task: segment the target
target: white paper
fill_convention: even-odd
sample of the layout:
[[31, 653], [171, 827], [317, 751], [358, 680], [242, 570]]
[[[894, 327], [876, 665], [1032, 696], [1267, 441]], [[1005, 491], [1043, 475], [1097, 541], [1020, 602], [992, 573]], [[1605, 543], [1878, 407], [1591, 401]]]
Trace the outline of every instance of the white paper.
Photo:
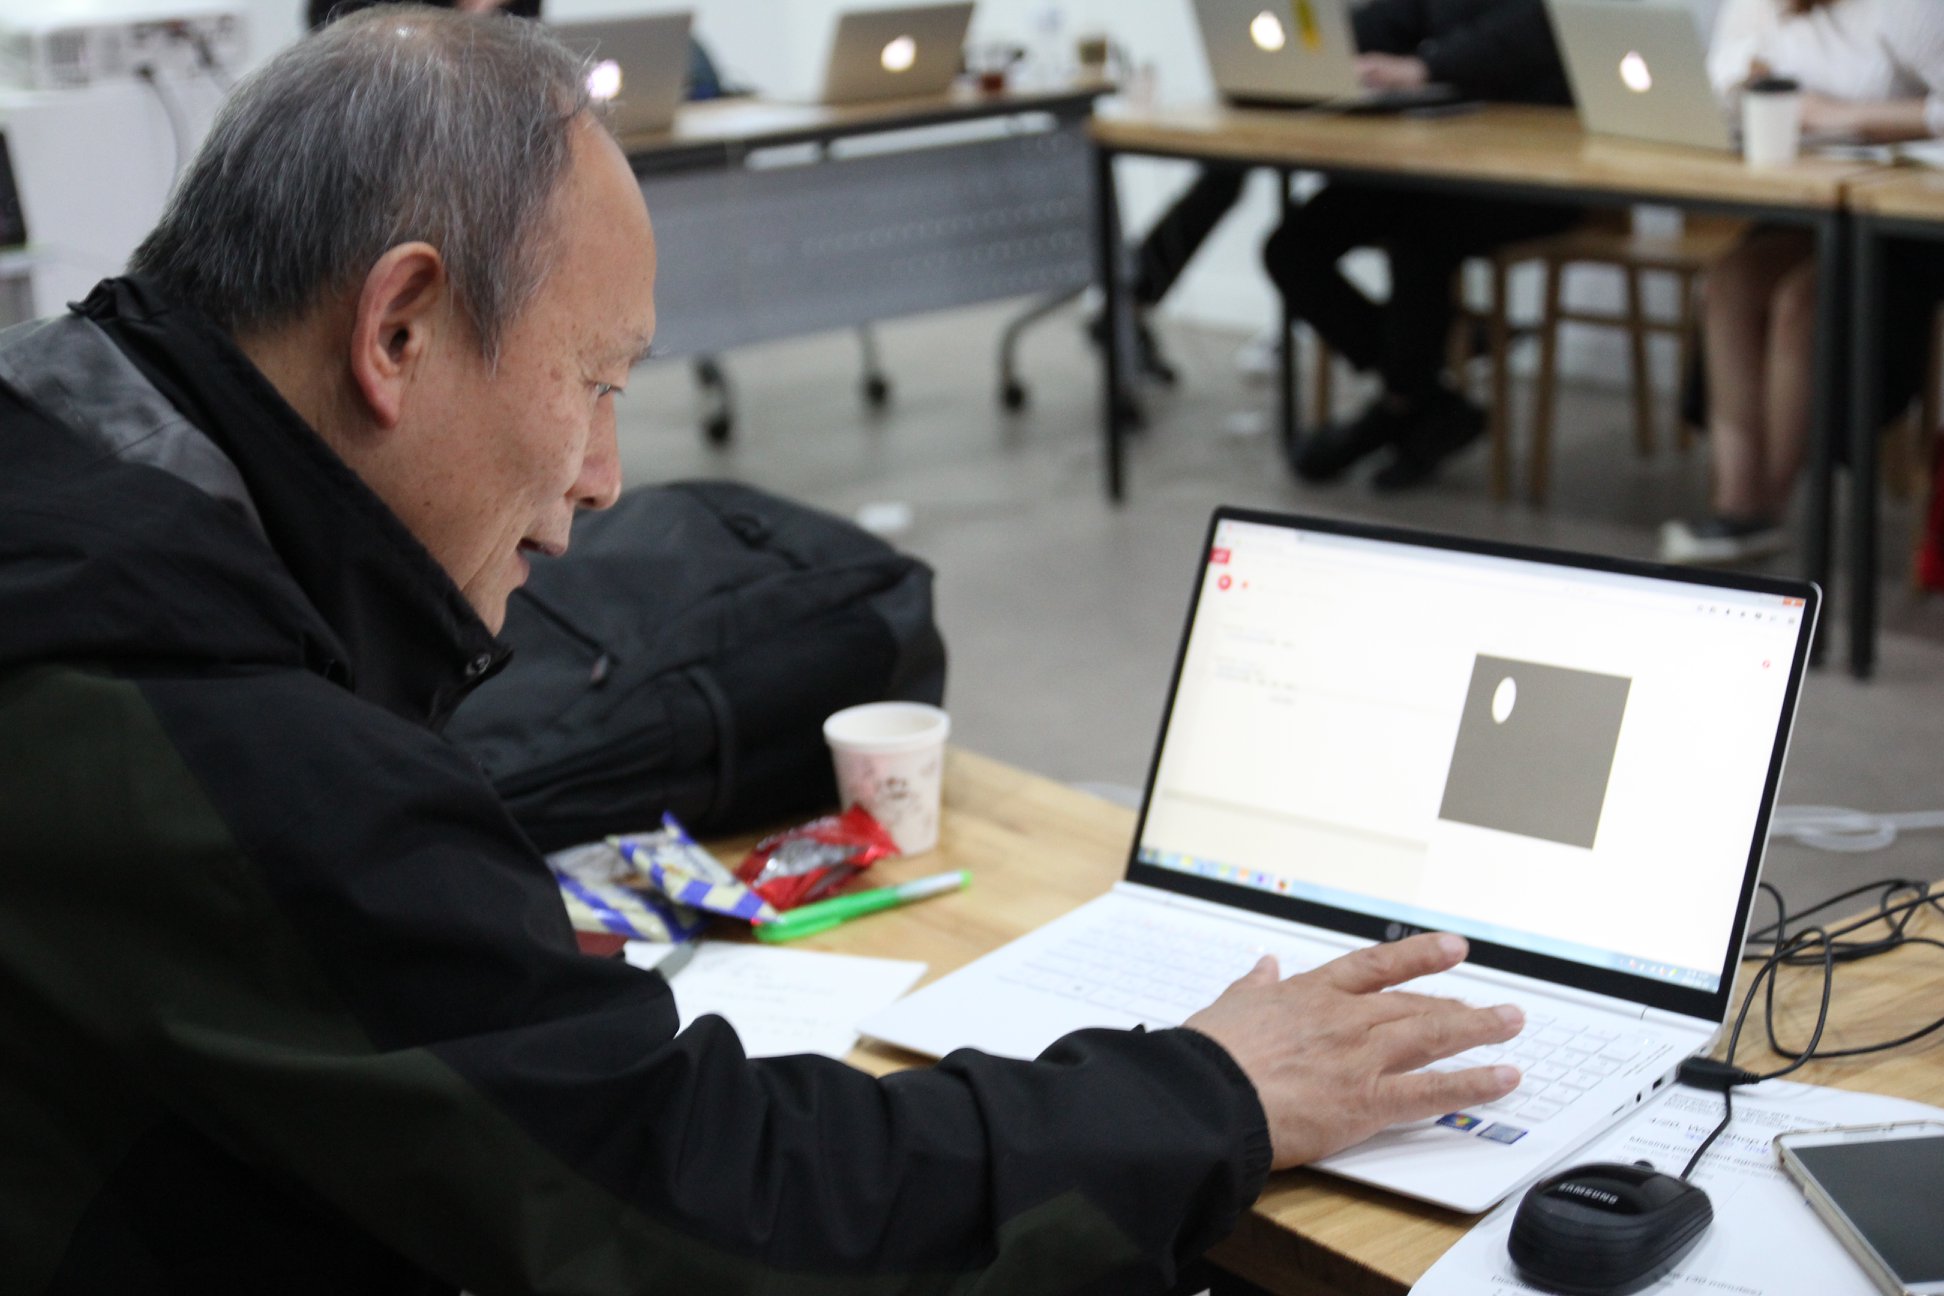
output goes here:
[[[1671, 1273], [1640, 1295], [1709, 1296], [1876, 1296], [1876, 1288], [1777, 1165], [1771, 1139], [1784, 1131], [1929, 1118], [1941, 1115], [1938, 1109], [1903, 1099], [1776, 1081], [1735, 1092], [1733, 1122], [1703, 1157], [1692, 1180], [1709, 1193], [1715, 1218], [1702, 1240]], [[1569, 1163], [1647, 1161], [1666, 1173], [1678, 1175], [1700, 1143], [1722, 1118], [1722, 1096], [1672, 1085], [1664, 1094], [1571, 1157]], [[1537, 1290], [1517, 1279], [1506, 1246], [1518, 1193], [1469, 1231], [1412, 1289], [1414, 1296], [1492, 1296]]]
[[[708, 1013], [723, 1016], [735, 1029], [747, 1054], [753, 1057], [816, 1053], [842, 1060], [857, 1043], [859, 1022], [901, 997], [924, 972], [924, 963], [833, 954], [727, 942], [706, 942], [698, 947], [693, 958], [670, 979], [682, 1028]], [[631, 941], [625, 951], [630, 962], [650, 967], [663, 948], [647, 944], [639, 955]]]

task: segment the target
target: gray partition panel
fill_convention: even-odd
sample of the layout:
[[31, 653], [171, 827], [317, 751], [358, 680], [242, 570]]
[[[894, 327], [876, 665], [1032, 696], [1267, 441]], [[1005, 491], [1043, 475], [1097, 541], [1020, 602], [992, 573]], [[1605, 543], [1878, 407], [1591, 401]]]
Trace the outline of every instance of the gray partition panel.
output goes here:
[[820, 155], [780, 165], [762, 165], [761, 154], [745, 165], [648, 175], [640, 183], [656, 228], [659, 255], [657, 354], [702, 355], [754, 342], [981, 301], [1066, 290], [1092, 280], [1091, 172], [1083, 123], [1077, 121], [999, 137], [849, 157]]

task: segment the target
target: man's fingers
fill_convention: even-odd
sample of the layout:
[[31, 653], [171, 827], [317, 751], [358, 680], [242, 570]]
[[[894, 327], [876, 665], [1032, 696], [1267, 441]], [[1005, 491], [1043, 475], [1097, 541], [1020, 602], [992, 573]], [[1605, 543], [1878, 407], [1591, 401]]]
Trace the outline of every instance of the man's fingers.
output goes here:
[[1443, 1072], [1419, 1071], [1388, 1077], [1381, 1087], [1390, 1123], [1420, 1120], [1484, 1105], [1505, 1096], [1518, 1086], [1521, 1076], [1516, 1067], [1496, 1066]]
[[1523, 1015], [1516, 1007], [1475, 1008], [1448, 1000], [1416, 1014], [1398, 1017], [1373, 1027], [1372, 1038], [1383, 1051], [1383, 1059], [1392, 1069], [1412, 1070], [1479, 1046], [1504, 1042], [1516, 1036], [1523, 1025]]
[[1264, 954], [1249, 971], [1232, 983], [1230, 989], [1239, 986], [1261, 984], [1273, 984], [1280, 980], [1279, 964], [1275, 956]]
[[1371, 993], [1420, 977], [1448, 970], [1464, 960], [1468, 947], [1462, 938], [1448, 932], [1415, 936], [1401, 941], [1374, 946], [1347, 954], [1317, 969], [1317, 974], [1336, 988], [1352, 993]]

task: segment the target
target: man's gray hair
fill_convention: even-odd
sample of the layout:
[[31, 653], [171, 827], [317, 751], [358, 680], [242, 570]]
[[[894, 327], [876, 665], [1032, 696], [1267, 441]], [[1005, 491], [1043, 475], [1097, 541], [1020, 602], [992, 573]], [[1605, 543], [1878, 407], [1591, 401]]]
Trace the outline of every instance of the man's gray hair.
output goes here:
[[384, 6], [347, 17], [298, 42], [238, 85], [170, 200], [161, 221], [130, 259], [129, 272], [146, 275], [235, 335], [295, 322], [334, 293], [355, 290], [384, 251], [421, 239], [441, 251], [455, 293], [489, 362], [496, 361], [505, 330], [524, 308], [550, 268], [556, 244], [548, 228], [547, 209], [568, 169], [574, 120], [588, 105], [583, 63], [536, 23], [499, 16], [470, 16], [415, 6]]

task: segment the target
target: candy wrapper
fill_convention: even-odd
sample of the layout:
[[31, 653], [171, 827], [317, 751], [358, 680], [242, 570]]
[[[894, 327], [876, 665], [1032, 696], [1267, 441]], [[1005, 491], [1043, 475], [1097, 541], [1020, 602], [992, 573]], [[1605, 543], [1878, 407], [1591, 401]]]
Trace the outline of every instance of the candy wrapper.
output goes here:
[[824, 896], [873, 862], [899, 853], [894, 841], [881, 824], [862, 806], [855, 806], [839, 815], [822, 818], [761, 840], [742, 862], [735, 872], [777, 910], [787, 910]]
[[772, 921], [778, 914], [773, 907], [705, 849], [697, 845], [674, 816], [665, 813], [661, 832], [630, 835], [608, 839], [621, 855], [654, 888], [681, 905], [751, 922]]
[[573, 927], [579, 931], [615, 933], [628, 939], [681, 944], [696, 937], [705, 921], [703, 915], [691, 907], [680, 905], [645, 887], [641, 875], [612, 843], [594, 843], [563, 850], [547, 857], [559, 885]]

